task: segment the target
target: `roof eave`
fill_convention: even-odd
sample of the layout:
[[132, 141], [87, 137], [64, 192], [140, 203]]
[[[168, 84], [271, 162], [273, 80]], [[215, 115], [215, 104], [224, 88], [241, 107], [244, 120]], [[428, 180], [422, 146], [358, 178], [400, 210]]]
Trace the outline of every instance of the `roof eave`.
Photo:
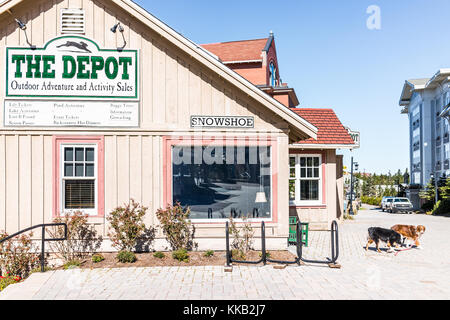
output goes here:
[[[110, 0], [115, 4], [133, 16], [142, 23], [150, 28], [166, 39], [175, 46], [180, 47], [189, 55], [200, 63], [217, 72], [219, 76], [225, 79], [233, 85], [241, 89], [258, 102], [264, 105], [287, 122], [293, 130], [291, 130], [296, 136], [301, 135], [316, 139], [318, 129], [314, 126], [280, 103], [260, 90], [250, 82], [232, 70], [216, 59], [206, 51], [199, 45], [188, 39], [151, 14], [139, 5], [130, 0]], [[0, 14], [3, 13], [24, 0], [11, 0], [0, 5]], [[297, 130], [303, 134], [296, 134]]]
[[352, 150], [357, 148], [357, 145], [353, 144], [304, 144], [294, 143], [289, 145], [289, 148], [298, 150], [305, 149], [348, 149]]

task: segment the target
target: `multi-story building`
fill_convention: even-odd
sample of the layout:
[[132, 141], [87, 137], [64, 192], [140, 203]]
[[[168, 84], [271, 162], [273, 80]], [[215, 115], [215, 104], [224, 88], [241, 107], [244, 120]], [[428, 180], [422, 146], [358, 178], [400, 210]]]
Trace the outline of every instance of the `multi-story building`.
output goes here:
[[[442, 117], [443, 112], [449, 104], [450, 100], [450, 69], [441, 69], [430, 78], [426, 78], [406, 80], [401, 95], [399, 104], [403, 107], [401, 112], [408, 115], [409, 120], [410, 142], [410, 161], [411, 179], [410, 183], [413, 185], [422, 186], [428, 183], [433, 175], [437, 178], [450, 175], [450, 155], [449, 124], [447, 120]], [[411, 188], [410, 197], [417, 207], [419, 205], [418, 190], [414, 191]]]

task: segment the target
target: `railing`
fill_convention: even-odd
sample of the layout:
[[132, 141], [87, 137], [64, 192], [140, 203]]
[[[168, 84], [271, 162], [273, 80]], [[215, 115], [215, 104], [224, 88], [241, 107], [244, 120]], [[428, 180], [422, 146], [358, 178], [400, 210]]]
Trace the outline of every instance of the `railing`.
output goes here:
[[336, 264], [339, 254], [338, 226], [336, 221], [333, 221], [331, 227], [331, 259], [327, 260], [311, 260], [303, 258], [303, 243], [301, 235], [301, 226], [302, 224], [299, 220], [297, 223], [297, 227], [296, 231], [297, 235], [296, 246], [296, 250], [297, 256], [294, 261], [286, 261], [278, 260], [267, 258], [266, 246], [265, 229], [265, 223], [261, 221], [261, 259], [254, 261], [245, 261], [237, 260], [233, 259], [232, 254], [230, 250], [229, 227], [229, 222], [227, 221], [225, 225], [226, 231], [226, 265], [230, 266], [232, 262], [246, 264], [256, 264], [263, 263], [264, 265], [268, 262], [283, 264], [296, 264], [300, 265], [301, 261], [308, 263], [327, 264], [331, 266]]
[[[42, 228], [41, 247], [40, 264], [41, 262], [41, 272], [45, 272], [45, 242], [50, 241], [63, 241], [67, 240], [67, 224], [65, 223], [52, 223], [48, 224], [41, 224], [30, 227], [22, 230], [4, 238], [0, 240], [0, 244], [17, 236], [21, 234], [37, 228]], [[64, 226], [64, 238], [58, 238], [46, 239], [45, 234], [46, 227], [51, 227], [53, 226]]]

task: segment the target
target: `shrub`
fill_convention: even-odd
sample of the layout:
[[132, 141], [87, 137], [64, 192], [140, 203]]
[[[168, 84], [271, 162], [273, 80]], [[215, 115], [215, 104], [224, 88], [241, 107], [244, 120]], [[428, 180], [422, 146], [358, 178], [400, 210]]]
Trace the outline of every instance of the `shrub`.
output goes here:
[[[39, 264], [39, 254], [35, 253], [38, 249], [33, 244], [31, 239], [32, 233], [29, 235], [23, 234], [16, 237], [17, 238], [10, 239], [0, 244], [0, 275], [5, 272], [13, 277], [16, 276], [23, 278], [28, 276], [31, 270]], [[0, 239], [7, 238], [8, 234], [0, 231]]]
[[[65, 223], [67, 226], [67, 241], [55, 241], [50, 242], [50, 248], [55, 252], [56, 256], [62, 259], [66, 262], [77, 260], [81, 260], [87, 257], [91, 252], [95, 252], [100, 246], [102, 241], [102, 237], [97, 237], [97, 233], [92, 225], [88, 225], [87, 215], [80, 211], [76, 211], [72, 213], [66, 213], [62, 216], [54, 219], [53, 223]], [[48, 232], [52, 238], [64, 238], [64, 226], [57, 226], [48, 229]]]
[[[271, 258], [271, 253], [267, 251], [266, 252], [266, 258], [270, 258], [269, 259]], [[262, 258], [262, 252], [259, 252], [259, 257]]]
[[185, 262], [189, 262], [189, 257], [188, 253], [186, 249], [181, 249], [177, 250], [172, 253], [172, 257], [177, 260], [181, 262], [181, 261]]
[[236, 249], [232, 249], [231, 251], [231, 255], [233, 259], [238, 260], [245, 260], [246, 256], [243, 252], [243, 251]]
[[132, 263], [136, 261], [137, 260], [136, 256], [134, 252], [122, 250], [117, 254], [117, 258], [119, 262], [124, 263]]
[[422, 210], [427, 211], [432, 211], [434, 207], [434, 205], [433, 201], [428, 201], [424, 203], [421, 207]]
[[432, 211], [432, 214], [435, 215], [441, 215], [450, 213], [450, 200], [439, 200], [435, 205]]
[[67, 262], [63, 265], [64, 270], [65, 269], [66, 271], [66, 269], [70, 269], [78, 267], [80, 267], [81, 263], [81, 261], [77, 260], [71, 260]]
[[191, 250], [198, 247], [194, 240], [195, 228], [188, 219], [190, 214], [190, 208], [183, 208], [178, 202], [173, 206], [169, 206], [165, 209], [158, 209], [156, 213], [157, 217], [161, 224], [163, 232], [172, 249], [176, 251], [182, 249]]
[[253, 243], [254, 231], [246, 216], [242, 216], [243, 223], [242, 227], [239, 229], [236, 224], [236, 223], [230, 215], [230, 221], [229, 232], [233, 239], [231, 244], [232, 252], [232, 256], [238, 259], [245, 259], [247, 254], [253, 247]]
[[92, 262], [94, 263], [98, 263], [104, 260], [105, 260], [104, 256], [100, 254], [94, 254], [92, 257]]
[[108, 235], [113, 243], [114, 247], [121, 251], [131, 251], [136, 248], [138, 241], [145, 233], [146, 228], [143, 222], [143, 218], [148, 208], [142, 206], [131, 198], [131, 202], [122, 207], [118, 207], [113, 210], [107, 218], [107, 219], [110, 224], [110, 230]]
[[362, 196], [361, 198], [361, 202], [367, 204], [376, 206], [380, 206], [381, 204], [382, 197], [374, 197]]
[[207, 250], [204, 254], [205, 257], [210, 257], [214, 256], [214, 251], [212, 250]]
[[14, 284], [21, 281], [21, 277], [17, 276], [12, 276], [7, 273], [5, 276], [0, 276], [0, 291], [4, 290], [8, 285], [13, 284]]
[[165, 254], [162, 252], [158, 252], [160, 251], [156, 252], [152, 255], [155, 257], [159, 259], [161, 259], [165, 257]]

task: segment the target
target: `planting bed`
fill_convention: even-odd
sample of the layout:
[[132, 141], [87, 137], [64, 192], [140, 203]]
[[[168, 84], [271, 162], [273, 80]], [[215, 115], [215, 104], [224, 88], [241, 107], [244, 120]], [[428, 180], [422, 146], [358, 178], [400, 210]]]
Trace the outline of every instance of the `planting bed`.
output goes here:
[[[112, 268], [135, 267], [175, 266], [205, 266], [224, 265], [226, 264], [225, 251], [216, 251], [212, 257], [204, 257], [205, 252], [189, 252], [189, 262], [181, 262], [173, 258], [172, 257], [172, 252], [164, 252], [165, 257], [161, 259], [153, 256], [154, 252], [146, 253], [136, 253], [137, 261], [133, 263], [119, 263], [116, 258], [117, 253], [101, 253], [106, 259], [102, 261], [94, 264], [90, 258], [84, 260], [81, 264], [80, 268]], [[288, 251], [269, 251], [271, 259], [293, 261], [296, 257]], [[248, 253], [247, 260], [256, 261], [260, 259], [260, 251], [252, 251]], [[233, 263], [235, 265], [239, 264]]]

